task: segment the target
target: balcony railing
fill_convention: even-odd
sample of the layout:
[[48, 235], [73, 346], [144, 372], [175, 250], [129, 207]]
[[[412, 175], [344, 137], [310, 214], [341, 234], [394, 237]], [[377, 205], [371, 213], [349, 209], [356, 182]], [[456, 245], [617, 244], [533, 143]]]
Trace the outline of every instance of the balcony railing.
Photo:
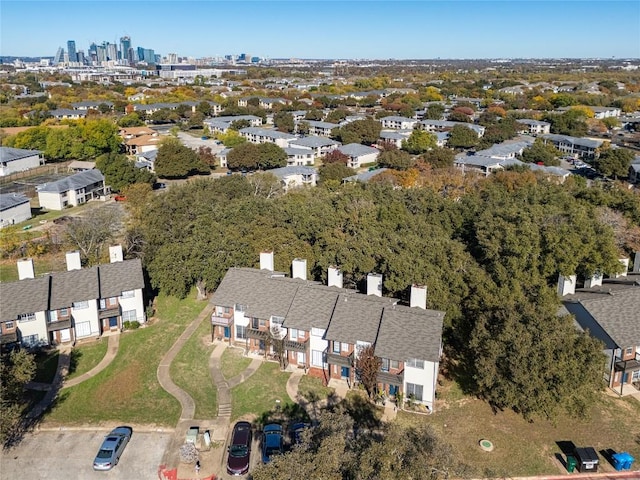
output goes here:
[[231, 325], [233, 319], [232, 317], [228, 317], [212, 315], [211, 317], [211, 321], [213, 325], [215, 325], [227, 327]]
[[248, 338], [254, 339], [263, 340], [267, 339], [270, 335], [269, 336], [269, 332], [249, 327], [247, 327], [246, 330], [246, 334]]
[[289, 340], [285, 340], [284, 346], [286, 350], [290, 351], [301, 352], [306, 352], [307, 348], [308, 340], [300, 341]]
[[352, 367], [354, 364], [354, 356], [353, 352], [347, 356], [343, 356], [339, 354], [328, 351], [326, 355], [326, 362], [329, 364], [347, 367]]
[[399, 386], [403, 386], [403, 373], [395, 374], [387, 372], [377, 372], [377, 381], [380, 383]]
[[616, 357], [615, 368], [616, 371], [623, 371], [621, 372], [634, 371], [640, 368], [640, 353], [636, 352], [634, 357], [630, 359], [624, 360], [620, 357]]
[[47, 331], [49, 332], [61, 330], [71, 328], [71, 318], [67, 318], [69, 319], [55, 321], [47, 323]]
[[116, 317], [121, 315], [121, 308], [119, 304], [112, 306], [108, 306], [104, 308], [100, 308], [98, 312], [99, 319], [103, 319], [107, 318]]

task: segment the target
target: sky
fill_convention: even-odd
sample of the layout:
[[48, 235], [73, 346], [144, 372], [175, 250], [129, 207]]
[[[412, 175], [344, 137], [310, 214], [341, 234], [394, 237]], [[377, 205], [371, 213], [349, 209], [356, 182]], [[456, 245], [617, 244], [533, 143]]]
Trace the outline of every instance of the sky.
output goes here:
[[133, 47], [151, 48], [161, 55], [172, 53], [196, 58], [244, 53], [264, 58], [396, 59], [557, 58], [640, 58], [640, 1], [577, 0], [569, 1], [486, 0], [410, 1], [399, 0], [313, 1], [298, 0], [274, 1], [157, 0], [153, 1], [60, 1], [0, 0], [0, 56], [53, 56], [59, 47], [66, 49], [66, 40], [75, 40], [77, 50], [87, 51], [90, 43], [118, 43], [121, 36], [130, 35]]

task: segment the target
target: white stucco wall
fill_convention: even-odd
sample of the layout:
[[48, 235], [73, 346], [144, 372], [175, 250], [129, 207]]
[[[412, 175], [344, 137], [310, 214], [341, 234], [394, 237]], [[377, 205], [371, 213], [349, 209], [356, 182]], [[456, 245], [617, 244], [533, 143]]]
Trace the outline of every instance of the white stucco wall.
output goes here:
[[26, 220], [31, 218], [31, 211], [30, 204], [29, 202], [22, 204], [0, 212], [0, 228], [12, 225]]
[[312, 351], [316, 350], [317, 351], [323, 352], [327, 349], [329, 345], [328, 341], [321, 337], [324, 336], [325, 330], [322, 330], [322, 336], [318, 336], [314, 335], [310, 333], [309, 348], [309, 364], [316, 368], [321, 368], [320, 366], [312, 364]]
[[407, 366], [405, 363], [403, 392], [407, 393], [407, 383], [410, 383], [423, 386], [423, 398], [422, 403], [433, 409], [433, 405], [435, 401], [435, 394], [437, 378], [437, 375], [439, 364], [435, 362], [424, 361], [424, 369], [420, 369]]
[[44, 345], [49, 343], [48, 338], [47, 329], [46, 312], [42, 311], [40, 312], [27, 312], [30, 313], [35, 313], [35, 319], [27, 321], [17, 321], [17, 327], [20, 332], [21, 340], [32, 335], [38, 335], [38, 344]]
[[[98, 302], [94, 299], [92, 300], [88, 300], [88, 308], [71, 308], [71, 314], [74, 320], [76, 338], [87, 338], [100, 335], [100, 327], [98, 317]], [[83, 324], [89, 321], [90, 330], [88, 333], [81, 330], [79, 332], [78, 324]]]
[[20, 159], [7, 162], [5, 166], [0, 163], [0, 176], [4, 176], [9, 175], [13, 173], [28, 170], [40, 166], [40, 158], [37, 154], [32, 156]]
[[126, 298], [120, 297], [118, 299], [122, 312], [135, 310], [136, 314], [135, 320], [141, 323], [145, 323], [146, 319], [145, 316], [145, 312], [143, 296], [141, 288], [134, 291], [134, 296]]
[[38, 192], [38, 196], [39, 202], [40, 207], [50, 210], [63, 210], [63, 201], [61, 195], [57, 193], [53, 192]]

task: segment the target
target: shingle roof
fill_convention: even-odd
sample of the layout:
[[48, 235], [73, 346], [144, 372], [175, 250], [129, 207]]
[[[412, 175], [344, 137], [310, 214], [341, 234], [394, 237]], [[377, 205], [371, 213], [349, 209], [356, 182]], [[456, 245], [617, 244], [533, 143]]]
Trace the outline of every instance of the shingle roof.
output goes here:
[[371, 295], [351, 295], [341, 294], [338, 299], [328, 328], [325, 337], [329, 340], [333, 340], [355, 344], [359, 341], [374, 343], [376, 339], [384, 307], [396, 303], [396, 299]]
[[292, 175], [310, 175], [318, 173], [315, 168], [308, 166], [285, 166], [287, 167], [282, 167], [268, 170], [268, 172], [273, 174], [279, 178], [281, 178]]
[[0, 211], [5, 211], [16, 206], [21, 205], [25, 203], [29, 203], [29, 198], [22, 194], [16, 193], [8, 193], [6, 194], [0, 194]]
[[375, 148], [355, 143], [348, 144], [338, 147], [338, 150], [342, 153], [349, 156], [355, 157], [362, 156], [374, 153], [379, 153], [379, 150]]
[[52, 274], [50, 306], [52, 310], [63, 308], [71, 307], [74, 302], [93, 300], [100, 298], [99, 292], [98, 271], [98, 267], [92, 267], [78, 270], [74, 270]]
[[309, 331], [313, 328], [327, 329], [340, 291], [340, 289], [333, 287], [316, 288], [300, 287], [297, 292], [291, 305], [283, 326], [289, 328], [294, 328]]
[[319, 121], [306, 120], [307, 123], [311, 126], [318, 128], [328, 129], [332, 129], [338, 127], [339, 127], [339, 125], [334, 123]]
[[441, 336], [444, 312], [432, 310], [426, 310], [397, 305], [390, 307], [384, 307], [382, 319], [375, 346], [375, 354], [380, 357], [404, 361], [415, 358], [435, 362], [439, 361], [440, 356]]
[[98, 268], [99, 280], [100, 298], [107, 298], [119, 296], [125, 291], [140, 289], [144, 289], [144, 281], [140, 259], [134, 259], [100, 265]]
[[0, 147], [0, 162], [9, 162], [33, 156], [42, 154], [42, 151], [36, 150], [31, 150], [15, 148], [7, 147]]
[[0, 283], [0, 298], [2, 301], [2, 308], [0, 308], [0, 318], [3, 320], [12, 320], [23, 314], [49, 310], [49, 288], [50, 276], [46, 276], [7, 283]]
[[584, 299], [580, 301], [583, 306], [615, 342], [618, 346], [623, 347], [640, 345], [640, 286], [623, 290], [613, 291], [607, 295], [601, 295], [597, 298]]
[[351, 176], [343, 178], [343, 182], [355, 182], [357, 181], [366, 183], [368, 181], [372, 178], [389, 169], [385, 167], [378, 169], [361, 173]]
[[104, 177], [100, 171], [96, 169], [80, 172], [78, 173], [57, 181], [42, 185], [38, 188], [38, 192], [51, 192], [60, 193], [86, 187], [101, 181], [104, 181]]
[[298, 145], [313, 148], [332, 145], [341, 145], [340, 143], [331, 139], [323, 137], [315, 136], [305, 136], [307, 137], [299, 138], [290, 142], [290, 145], [294, 146]]
[[252, 134], [277, 139], [293, 139], [298, 138], [294, 135], [293, 135], [275, 130], [271, 130], [258, 127], [248, 127], [240, 129], [240, 133]]

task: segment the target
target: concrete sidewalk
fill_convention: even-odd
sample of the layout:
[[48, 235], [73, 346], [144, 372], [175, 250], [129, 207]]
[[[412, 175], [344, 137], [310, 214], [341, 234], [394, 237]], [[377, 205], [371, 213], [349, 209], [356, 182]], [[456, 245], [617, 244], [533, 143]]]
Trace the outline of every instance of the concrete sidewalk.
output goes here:
[[115, 358], [118, 352], [121, 333], [117, 333], [108, 335], [108, 345], [106, 354], [100, 362], [94, 368], [83, 374], [70, 380], [64, 382], [62, 388], [68, 388], [77, 385], [94, 376], [106, 368]]

